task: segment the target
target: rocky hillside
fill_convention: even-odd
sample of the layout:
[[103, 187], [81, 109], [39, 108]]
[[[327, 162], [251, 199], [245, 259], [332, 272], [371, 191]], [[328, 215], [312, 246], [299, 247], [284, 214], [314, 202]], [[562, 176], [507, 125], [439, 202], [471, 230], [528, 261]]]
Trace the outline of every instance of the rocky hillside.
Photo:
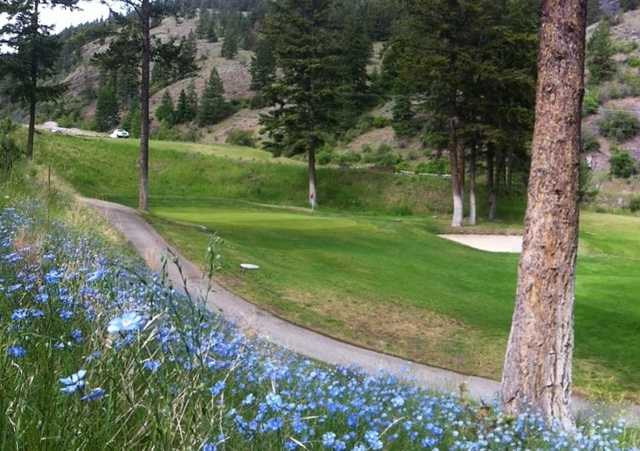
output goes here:
[[[200, 70], [190, 78], [180, 80], [154, 93], [151, 99], [151, 109], [153, 114], [166, 90], [176, 100], [181, 89], [186, 89], [192, 80], [199, 94], [204, 90], [204, 86], [211, 72], [212, 68], [216, 67], [222, 80], [227, 98], [239, 100], [253, 97], [254, 93], [250, 90], [251, 78], [249, 70], [252, 52], [240, 49], [237, 55], [231, 60], [221, 57], [222, 39], [214, 44], [202, 39], [198, 39], [196, 62]], [[99, 76], [98, 69], [90, 63], [93, 56], [108, 49], [111, 38], [100, 41], [93, 41], [83, 46], [81, 50], [81, 63], [72, 69], [68, 75], [64, 76], [64, 80], [68, 85], [70, 95], [75, 97], [80, 96], [88, 89], [95, 89], [99, 82]], [[152, 36], [165, 42], [172, 38], [180, 39], [196, 31], [197, 19], [187, 19], [172, 17], [167, 17], [157, 26], [152, 29]], [[85, 118], [91, 118], [95, 112], [95, 100], [82, 113]], [[254, 116], [257, 122], [257, 112]]]

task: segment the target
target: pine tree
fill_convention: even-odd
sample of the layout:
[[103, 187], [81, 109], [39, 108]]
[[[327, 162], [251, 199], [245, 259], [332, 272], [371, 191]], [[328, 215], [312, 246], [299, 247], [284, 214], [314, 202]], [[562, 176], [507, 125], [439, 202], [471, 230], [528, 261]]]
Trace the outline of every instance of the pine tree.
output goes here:
[[250, 71], [252, 78], [251, 89], [255, 91], [261, 91], [272, 83], [275, 78], [276, 61], [275, 60], [271, 43], [265, 37], [258, 40], [255, 53], [255, 56], [252, 56]]
[[107, 84], [101, 88], [98, 92], [96, 110], [95, 116], [96, 130], [102, 132], [106, 132], [111, 130], [119, 124], [119, 107], [115, 91], [111, 85]]
[[213, 125], [228, 115], [230, 111], [230, 107], [224, 98], [224, 86], [216, 69], [214, 66], [200, 101], [200, 105], [198, 115], [198, 121], [200, 126]]
[[140, 134], [140, 120], [141, 122], [140, 114], [140, 110], [138, 104], [134, 103], [131, 108], [128, 112], [123, 121], [122, 125], [130, 134], [131, 138], [139, 138]]
[[610, 27], [608, 19], [604, 18], [600, 23], [590, 38], [587, 45], [587, 57], [586, 62], [589, 73], [589, 80], [590, 84], [596, 85], [611, 78], [615, 72], [615, 63], [612, 58], [615, 53], [612, 44], [610, 36]]
[[531, 411], [537, 411], [548, 424], [556, 423], [568, 430], [574, 430], [575, 425], [571, 410], [572, 396], [572, 364], [574, 341], [575, 272], [578, 247], [579, 211], [578, 201], [582, 94], [584, 87], [584, 68], [586, 0], [544, 0], [540, 41], [536, 118], [534, 135], [523, 248], [519, 266], [516, 302], [502, 378], [501, 397], [505, 412], [513, 417]]
[[179, 124], [191, 121], [191, 112], [189, 103], [188, 98], [184, 89], [183, 88], [180, 92], [176, 109], [175, 114], [175, 123]]
[[28, 158], [32, 158], [35, 132], [36, 110], [38, 102], [56, 99], [64, 92], [64, 85], [51, 83], [60, 46], [58, 39], [51, 35], [51, 26], [44, 25], [41, 21], [42, 9], [58, 6], [65, 8], [72, 8], [78, 0], [5, 0], [0, 5], [0, 11], [5, 23], [0, 29], [3, 47], [0, 66], [3, 75], [11, 80], [8, 93], [13, 100], [23, 101], [29, 105], [29, 121], [26, 152]]
[[235, 30], [226, 30], [221, 52], [221, 56], [227, 59], [233, 59], [237, 55], [238, 51], [238, 38], [237, 34]]
[[412, 105], [409, 96], [401, 95], [395, 99], [392, 112], [393, 116], [393, 127], [396, 133], [400, 137], [409, 137], [414, 135], [417, 131], [415, 120], [415, 113], [412, 109]]
[[200, 12], [196, 28], [196, 34], [199, 39], [203, 39], [207, 38], [208, 32], [210, 27], [211, 19], [211, 15], [209, 10], [205, 9]]
[[317, 150], [325, 141], [325, 137], [337, 128], [336, 108], [339, 104], [338, 95], [340, 91], [341, 74], [340, 59], [342, 51], [339, 32], [334, 25], [331, 15], [334, 4], [333, 0], [319, 0], [311, 2], [304, 0], [279, 0], [272, 3], [272, 10], [267, 18], [265, 37], [273, 44], [273, 51], [281, 77], [265, 89], [265, 97], [273, 108], [270, 112], [262, 117], [263, 130], [271, 140], [266, 146], [276, 154], [306, 154], [308, 161], [309, 189], [309, 203], [313, 209], [317, 206], [315, 155]]
[[187, 96], [188, 109], [189, 115], [185, 119], [189, 122], [195, 120], [197, 116], [199, 107], [199, 101], [197, 92], [193, 80], [187, 87], [186, 97]]
[[173, 100], [168, 90], [167, 89], [164, 93], [159, 106], [156, 110], [155, 115], [159, 122], [164, 122], [170, 125], [174, 125], [176, 120], [176, 112], [174, 108]]

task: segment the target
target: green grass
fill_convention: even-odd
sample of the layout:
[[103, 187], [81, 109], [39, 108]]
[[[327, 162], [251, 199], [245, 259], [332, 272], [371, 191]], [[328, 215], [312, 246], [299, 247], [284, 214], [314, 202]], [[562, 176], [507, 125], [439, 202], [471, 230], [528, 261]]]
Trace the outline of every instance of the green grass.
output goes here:
[[[296, 322], [346, 340], [427, 363], [494, 378], [499, 377], [512, 313], [516, 279], [517, 256], [479, 252], [436, 237], [447, 218], [448, 194], [446, 182], [439, 179], [416, 179], [362, 171], [324, 170], [320, 172], [322, 211], [314, 214], [284, 205], [305, 206], [305, 175], [303, 167], [244, 161], [216, 156], [216, 151], [195, 153], [177, 143], [161, 147], [153, 145], [151, 221], [160, 232], [196, 261], [203, 262], [208, 235], [199, 226], [218, 232], [225, 240], [227, 264], [223, 282], [255, 303]], [[575, 376], [579, 391], [606, 398], [623, 397], [640, 400], [640, 353], [636, 345], [640, 311], [637, 294], [640, 290], [640, 218], [583, 213], [577, 283]], [[134, 204], [135, 195], [135, 146], [129, 143], [61, 137], [41, 138], [40, 155], [83, 194]], [[504, 228], [511, 227], [523, 210], [517, 197], [503, 203]], [[257, 263], [263, 268], [257, 273], [239, 273], [239, 262]], [[281, 204], [271, 208], [257, 204]]]

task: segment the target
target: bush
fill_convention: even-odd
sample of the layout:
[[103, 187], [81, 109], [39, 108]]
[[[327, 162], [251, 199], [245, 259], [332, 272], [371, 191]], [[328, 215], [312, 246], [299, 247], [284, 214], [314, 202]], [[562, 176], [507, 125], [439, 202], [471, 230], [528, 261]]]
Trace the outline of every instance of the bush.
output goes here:
[[635, 196], [633, 197], [632, 197], [629, 203], [629, 208], [632, 212], [636, 213], [636, 212], [640, 211], [640, 196]]
[[583, 115], [586, 116], [597, 113], [599, 108], [600, 103], [597, 91], [591, 90], [586, 92], [583, 103]]
[[380, 167], [389, 168], [393, 167], [401, 161], [401, 159], [399, 155], [393, 152], [390, 146], [386, 144], [380, 144], [378, 148], [375, 152], [366, 153], [364, 158], [364, 162], [372, 164], [375, 166]]
[[395, 167], [395, 170], [398, 172], [407, 171], [411, 171], [411, 165], [406, 161], [402, 161], [398, 163], [397, 163]]
[[361, 155], [352, 151], [348, 151], [338, 155], [335, 159], [336, 163], [342, 166], [349, 166], [357, 163], [361, 161]]
[[600, 148], [600, 144], [596, 136], [590, 131], [585, 129], [582, 135], [582, 153], [589, 153], [598, 151]]
[[229, 144], [240, 146], [251, 147], [256, 147], [256, 140], [252, 131], [246, 130], [237, 129], [233, 129], [228, 132], [225, 142]]
[[416, 172], [420, 174], [437, 174], [442, 175], [449, 174], [449, 163], [446, 158], [440, 157], [440, 158], [429, 160], [431, 161], [421, 163], [416, 167]]
[[383, 128], [388, 126], [391, 122], [389, 119], [382, 117], [377, 116], [372, 118], [372, 125], [373, 127], [378, 129]]
[[627, 62], [626, 62], [629, 67], [636, 68], [640, 68], [640, 58], [639, 58], [635, 56], [632, 56], [628, 58]]
[[614, 151], [609, 161], [610, 163], [610, 172], [612, 176], [620, 178], [628, 178], [636, 173], [636, 164], [634, 160], [631, 156], [628, 151], [614, 148]]
[[623, 142], [633, 138], [640, 132], [640, 123], [635, 115], [633, 114], [621, 111], [607, 113], [599, 124], [599, 129], [601, 134], [606, 137], [611, 138], [618, 142]]

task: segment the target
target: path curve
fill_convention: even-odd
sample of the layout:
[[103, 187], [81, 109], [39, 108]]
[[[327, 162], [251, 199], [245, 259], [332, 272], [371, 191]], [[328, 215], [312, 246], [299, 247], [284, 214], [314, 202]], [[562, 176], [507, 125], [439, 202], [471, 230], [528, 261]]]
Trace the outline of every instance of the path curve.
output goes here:
[[[500, 383], [486, 378], [464, 375], [456, 372], [407, 361], [400, 358], [358, 347], [301, 327], [274, 316], [229, 291], [215, 282], [211, 282], [212, 292], [207, 297], [207, 304], [210, 309], [220, 312], [228, 319], [244, 330], [257, 335], [294, 352], [332, 365], [357, 366], [372, 374], [383, 371], [430, 390], [442, 392], [458, 392], [463, 384], [468, 397], [476, 401], [489, 403], [496, 399]], [[187, 286], [192, 295], [204, 297], [207, 293], [208, 282], [200, 269], [171, 246], [145, 220], [135, 209], [118, 204], [95, 199], [79, 198], [80, 202], [99, 211], [115, 229], [119, 231], [143, 258], [153, 271], [161, 270], [162, 259], [170, 248], [178, 257], [183, 273], [187, 280]], [[606, 414], [611, 415], [621, 413], [629, 424], [640, 425], [640, 406], [608, 406]], [[595, 406], [582, 398], [574, 397], [573, 409], [577, 416], [588, 416], [595, 412], [603, 415], [603, 406]], [[175, 287], [183, 287], [176, 265], [168, 265], [168, 276]]]

